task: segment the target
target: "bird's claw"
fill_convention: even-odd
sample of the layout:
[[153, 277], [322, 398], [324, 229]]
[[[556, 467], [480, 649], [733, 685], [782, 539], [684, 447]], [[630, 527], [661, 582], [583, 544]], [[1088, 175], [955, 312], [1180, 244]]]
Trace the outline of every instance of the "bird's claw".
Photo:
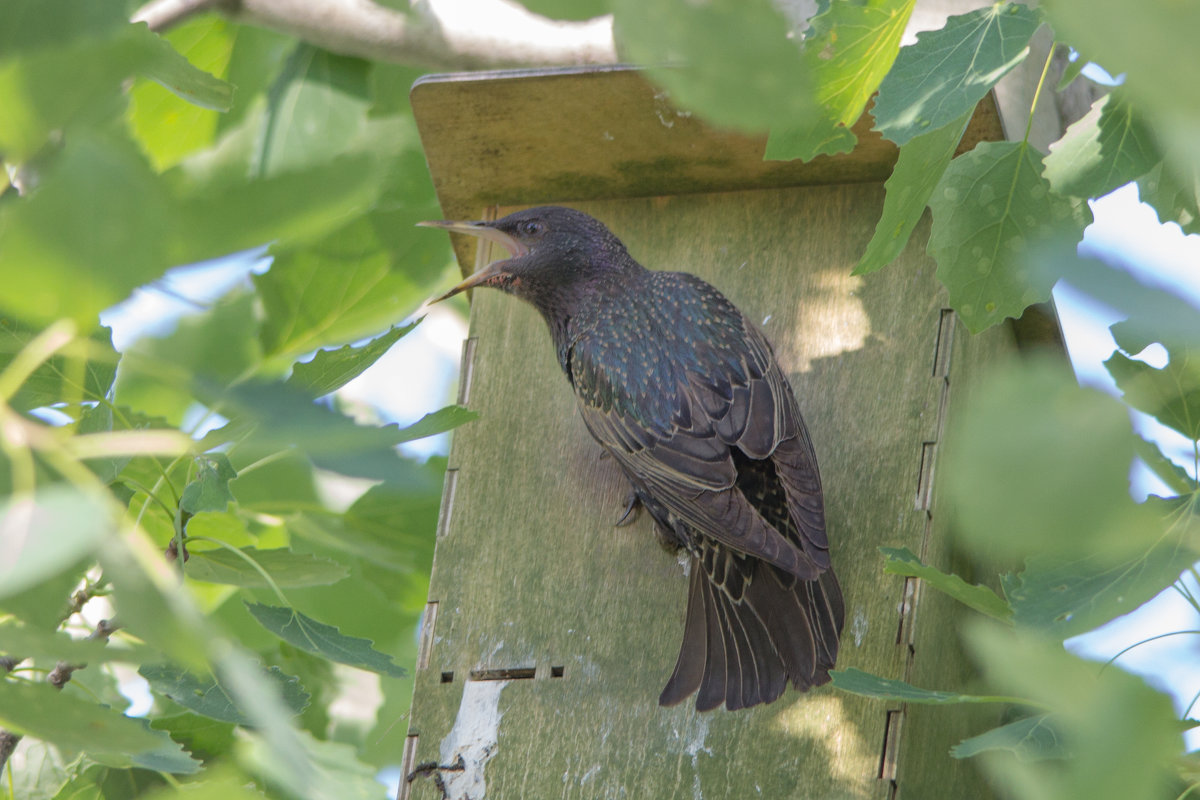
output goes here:
[[640, 498], [636, 491], [631, 490], [626, 499], [626, 505], [620, 519], [615, 523], [614, 527], [625, 527], [635, 521], [641, 506]]

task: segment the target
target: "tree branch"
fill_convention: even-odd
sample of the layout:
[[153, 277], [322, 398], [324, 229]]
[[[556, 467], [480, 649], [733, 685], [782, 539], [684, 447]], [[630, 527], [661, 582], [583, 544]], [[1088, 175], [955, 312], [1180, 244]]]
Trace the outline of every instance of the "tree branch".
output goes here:
[[366, 0], [151, 0], [134, 13], [133, 21], [146, 21], [153, 30], [161, 31], [206, 8], [216, 9], [231, 19], [283, 32], [339, 54], [442, 70], [481, 70], [508, 67], [614, 63], [617, 58], [610, 15], [582, 22], [549, 20], [509, 0], [415, 0], [411, 9], [404, 13]]

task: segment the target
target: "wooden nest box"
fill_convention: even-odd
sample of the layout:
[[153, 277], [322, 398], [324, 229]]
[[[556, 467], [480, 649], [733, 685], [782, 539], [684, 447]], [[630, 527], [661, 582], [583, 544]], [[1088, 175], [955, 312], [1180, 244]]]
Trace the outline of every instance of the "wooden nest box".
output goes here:
[[[682, 636], [687, 584], [680, 560], [660, 549], [645, 513], [631, 527], [616, 529], [628, 485], [586, 432], [537, 311], [509, 296], [487, 291], [474, 293], [459, 401], [481, 415], [453, 436], [428, 606], [423, 629], [404, 770], [428, 765], [400, 794], [417, 798], [461, 797], [486, 798], [954, 798], [990, 796], [972, 765], [948, 757], [952, 744], [987, 727], [970, 707], [909, 706], [866, 699], [824, 687], [749, 710], [697, 713], [690, 702], [663, 709], [655, 702], [675, 663]], [[860, 121], [855, 151], [806, 163], [763, 162], [765, 139], [716, 130], [683, 111], [632, 68], [591, 68], [426, 78], [413, 87], [412, 101], [434, 182], [447, 219], [494, 218], [531, 204], [571, 205], [602, 219], [647, 268], [690, 271], [713, 283], [761, 326], [789, 376], [815, 445], [823, 478], [833, 561], [845, 593], [846, 621], [838, 668], [855, 667], [929, 688], [964, 688], [973, 671], [956, 645], [959, 607], [911, 579], [883, 575], [879, 546], [906, 547], [940, 568], [970, 572], [953, 557], [946, 517], [938, 508], [936, 454], [956, 390], [972, 370], [1015, 345], [1011, 327], [969, 337], [957, 322], [926, 253], [927, 217], [895, 264], [863, 278], [849, 274], [874, 231], [897, 150]], [[1004, 137], [992, 96], [982, 101], [961, 147]], [[494, 256], [465, 238], [455, 244], [465, 273]]]

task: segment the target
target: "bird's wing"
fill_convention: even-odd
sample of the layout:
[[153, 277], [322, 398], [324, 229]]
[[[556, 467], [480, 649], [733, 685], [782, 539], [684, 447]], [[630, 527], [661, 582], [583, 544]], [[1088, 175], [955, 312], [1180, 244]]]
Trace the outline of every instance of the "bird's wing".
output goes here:
[[[697, 360], [660, 377], [655, 396], [660, 403], [664, 397], [670, 413], [648, 420], [635, 404], [603, 391], [604, 402], [596, 402], [597, 394], [578, 393], [582, 415], [593, 436], [611, 452], [632, 480], [690, 528], [740, 552], [765, 560], [798, 578], [812, 579], [829, 566], [815, 460], [789, 387], [762, 335], [729, 305], [741, 330], [735, 331], [740, 369], [728, 369], [729, 348], [719, 354], [700, 352]], [[737, 448], [752, 463], [770, 463], [765, 480], [774, 474], [786, 493], [786, 507], [795, 506], [797, 537], [788, 528], [764, 517], [741, 489], [732, 448]], [[590, 352], [586, 341], [580, 341], [572, 353], [572, 378], [575, 385], [618, 387], [617, 377], [608, 373], [612, 366]], [[710, 345], [710, 337], [701, 337], [695, 346], [702, 351]], [[720, 368], [704, 369], [706, 362]]]

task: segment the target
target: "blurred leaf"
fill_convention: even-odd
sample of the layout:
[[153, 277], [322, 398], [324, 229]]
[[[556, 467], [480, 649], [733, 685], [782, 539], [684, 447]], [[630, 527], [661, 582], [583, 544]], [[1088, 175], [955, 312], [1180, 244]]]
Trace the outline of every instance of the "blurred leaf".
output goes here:
[[227, 755], [234, 747], [234, 724], [187, 712], [153, 719], [150, 724], [153, 729], [166, 731], [174, 740], [179, 742], [195, 757], [206, 761]]
[[7, 0], [0, 4], [0, 54], [11, 56], [85, 38], [98, 38], [112, 35], [129, 25], [123, 5], [112, 2], [79, 2], [75, 0]]
[[609, 4], [604, 0], [521, 0], [521, 5], [534, 13], [554, 19], [583, 21], [609, 13]]
[[1026, 762], [1063, 758], [1070, 755], [1056, 732], [1051, 714], [1042, 714], [1021, 719], [967, 739], [951, 748], [951, 755], [956, 758], [969, 758], [989, 751], [1008, 751], [1019, 761]]
[[1126, 409], [1121, 403], [1097, 391], [1078, 387], [1066, 363], [1039, 358], [1008, 364], [981, 379], [946, 436], [944, 492], [956, 511], [960, 536], [981, 550], [1007, 559], [1042, 554], [1071, 559], [1085, 552], [1111, 564], [1145, 551], [1163, 535], [1159, 515], [1131, 501], [1127, 476], [1133, 457], [1133, 438]]
[[1028, 43], [1040, 24], [1040, 11], [1020, 3], [1002, 2], [949, 18], [942, 30], [917, 33], [917, 43], [901, 48], [892, 68], [882, 82], [872, 111], [877, 123], [874, 129], [901, 146], [921, 134], [944, 126], [970, 112], [996, 82], [1024, 59], [1028, 52]]
[[1179, 495], [1188, 494], [1199, 488], [1196, 481], [1184, 468], [1170, 460], [1161, 450], [1157, 443], [1145, 439], [1140, 436], [1134, 439], [1134, 445], [1135, 453], [1160, 480], [1168, 486], [1170, 490]]
[[676, 108], [699, 113], [717, 125], [748, 131], [763, 131], [774, 126], [795, 127], [822, 115], [809, 87], [797, 33], [770, 0], [715, 0], [702, 4], [687, 4], [672, 0], [613, 0], [615, 37], [625, 60], [645, 65], [650, 77], [669, 92], [656, 109], [665, 125], [686, 124], [686, 118], [676, 118]]
[[1144, 550], [1120, 560], [1081, 551], [1081, 556], [1030, 556], [1022, 573], [1002, 576], [1002, 585], [1013, 611], [1013, 623], [1064, 639], [1090, 630], [1141, 605], [1173, 583], [1196, 560], [1196, 553], [1185, 544], [1196, 535], [1191, 531], [1196, 516], [1189, 503], [1153, 499], [1145, 505], [1168, 517], [1168, 522], [1157, 524], [1156, 529], [1167, 528], [1167, 535], [1160, 540], [1142, 538]]
[[916, 0], [869, 0], [861, 3], [833, 3], [811, 19], [811, 28], [805, 40], [803, 57], [808, 74], [815, 77], [816, 97], [825, 114], [814, 115], [808, 124], [784, 128], [772, 127], [764, 156], [765, 160], [810, 160], [817, 155], [849, 152], [857, 141], [849, 129], [858, 119], [896, 58], [901, 38]]
[[155, 791], [145, 796], [146, 800], [177, 800], [181, 797], [191, 800], [268, 800], [266, 796], [255, 787], [255, 780], [226, 763], [206, 768], [202, 780], [193, 781], [182, 786], [168, 787]]
[[115, 711], [79, 697], [73, 693], [58, 690], [47, 683], [0, 681], [0, 721], [6, 729], [54, 743], [61, 748], [83, 750], [94, 753], [143, 753], [159, 748], [168, 737], [147, 729], [142, 721], [129, 718]]
[[29, 658], [45, 662], [65, 661], [78, 664], [94, 664], [112, 661], [119, 661], [136, 663], [151, 656], [153, 651], [139, 646], [135, 647], [108, 645], [103, 640], [89, 639], [77, 639], [64, 632], [21, 623], [14, 619], [0, 620], [0, 654]]
[[426, 70], [406, 65], [382, 62], [371, 62], [368, 82], [371, 104], [369, 112], [370, 116], [384, 116], [398, 114], [411, 115], [411, 108], [409, 94], [416, 80], [424, 74]]
[[110, 509], [93, 496], [68, 486], [50, 486], [37, 491], [32, 495], [9, 495], [0, 497], [0, 597], [13, 595], [31, 588], [73, 566], [82, 558], [92, 553], [113, 527]]
[[1119, 0], [1056, 0], [1045, 5], [1047, 16], [1061, 40], [1098, 60], [1111, 75], [1125, 74], [1124, 89], [1135, 106], [1161, 119], [1171, 116], [1195, 121], [1200, 113], [1200, 63], [1193, 59], [1182, 59], [1177, 56], [1190, 50], [1200, 27], [1200, 4], [1174, 2], [1170, 0], [1148, 0], [1138, 4], [1136, 13], [1130, 13], [1129, 5]]
[[969, 607], [1001, 621], [1006, 621], [1013, 615], [1009, 605], [991, 589], [980, 584], [970, 585], [957, 575], [945, 573], [932, 566], [923, 564], [916, 555], [906, 548], [880, 547], [880, 551], [886, 558], [884, 573], [916, 577], [938, 590]]
[[[261, 550], [248, 546], [241, 551], [254, 560], [269, 574], [276, 585], [282, 588], [319, 586], [333, 584], [345, 578], [348, 572], [344, 566], [325, 559], [287, 549]], [[260, 574], [243, 559], [224, 549], [201, 551], [193, 549], [187, 565], [187, 576], [195, 580], [252, 588], [266, 588], [267, 584]]]
[[125, 298], [132, 289], [158, 276], [168, 263], [164, 233], [171, 228], [170, 199], [152, 171], [130, 142], [80, 133], [68, 138], [64, 149], [34, 195], [21, 202], [0, 206], [0, 281], [6, 288], [0, 296], [0, 306], [34, 324], [64, 317], [75, 319], [85, 331], [93, 329], [98, 312]]
[[97, 764], [88, 766], [71, 779], [55, 796], [53, 800], [127, 800], [138, 797], [154, 788], [166, 785], [165, 779], [159, 773], [138, 769], [116, 769]]
[[323, 164], [356, 136], [364, 124], [369, 103], [367, 85], [368, 63], [359, 59], [337, 55], [308, 44], [301, 44], [293, 52], [269, 93], [267, 125], [261, 147], [260, 174], [269, 175]]
[[1033, 251], [1047, 258], [1073, 258], [1084, 227], [1092, 220], [1086, 205], [1055, 195], [1042, 175], [1041, 156], [1025, 142], [983, 143], [951, 162], [929, 200], [934, 219], [927, 250], [938, 262], [938, 276], [949, 292], [951, 304], [974, 334], [1009, 317], [1019, 317], [1027, 306], [1048, 299], [1053, 280], [1030, 269]]
[[879, 699], [910, 703], [941, 705], [967, 703], [1003, 703], [1012, 702], [1013, 698], [1003, 697], [969, 695], [952, 692], [927, 690], [913, 686], [903, 681], [885, 678], [852, 667], [844, 670], [835, 670], [830, 673], [834, 687], [853, 694]]
[[250, 444], [268, 453], [295, 447], [305, 454], [316, 466], [353, 476], [386, 480], [395, 474], [400, 460], [394, 446], [407, 438], [397, 426], [362, 426], [282, 383], [243, 383], [223, 393], [218, 400], [223, 413], [236, 422], [232, 430], [221, 429], [210, 434], [210, 441], [225, 441], [242, 435], [237, 428], [244, 428]]
[[389, 656], [374, 649], [369, 640], [346, 636], [340, 633], [337, 628], [318, 622], [290, 608], [247, 603], [248, 610], [264, 627], [290, 644], [304, 651], [322, 656], [343, 664], [395, 677], [406, 676], [406, 671], [394, 664]]
[[[87, 569], [92, 566], [93, 559], [89, 556], [82, 556], [73, 564], [53, 575], [23, 590], [6, 596], [0, 590], [0, 612], [11, 614], [18, 619], [46, 632], [54, 631], [59, 627], [61, 619], [68, 611], [68, 599], [75, 588], [79, 586]], [[2, 551], [0, 551], [0, 563], [2, 563]]]
[[[11, 401], [13, 407], [22, 411], [59, 404], [103, 400], [112, 386], [120, 356], [112, 346], [111, 329], [104, 327], [92, 328], [89, 338], [74, 341], [41, 364], [28, 378]], [[0, 319], [0, 370], [5, 369], [15, 356], [38, 334], [39, 330], [23, 325], [16, 319]]]
[[[296, 755], [310, 765], [312, 773], [309, 783], [304, 786], [301, 796], [307, 798], [336, 798], [340, 800], [387, 800], [386, 787], [375, 780], [376, 770], [360, 761], [353, 747], [342, 743], [319, 740], [302, 731], [297, 737], [299, 749]], [[268, 784], [282, 783], [291, 779], [284, 765], [261, 745], [262, 740], [257, 737], [247, 737], [238, 759], [249, 773], [265, 777]]]
[[1160, 163], [1144, 175], [1138, 178], [1139, 199], [1154, 208], [1161, 223], [1176, 222], [1185, 234], [1200, 234], [1200, 164], [1194, 165], [1188, 170], [1177, 170], [1181, 172], [1190, 172], [1192, 180], [1183, 182], [1176, 174], [1176, 170], [1169, 169], [1164, 163]]
[[[233, 107], [226, 113], [218, 116], [216, 129], [219, 136], [244, 126], [252, 108], [265, 108], [265, 91], [275, 81], [285, 65], [291, 52], [298, 46], [297, 40], [283, 33], [256, 26], [238, 25], [230, 27], [233, 44], [225, 76], [227, 81], [236, 87]], [[253, 174], [250, 170], [251, 166], [247, 161], [245, 175]], [[257, 131], [257, 126], [251, 126], [251, 130]]]
[[1118, 91], [1099, 98], [1093, 105], [1089, 113], [1069, 127], [1061, 139], [1051, 145], [1045, 160], [1045, 178], [1059, 195], [1089, 198], [1102, 196], [1150, 171], [1161, 159], [1149, 127]]
[[253, 278], [266, 314], [260, 335], [264, 350], [270, 355], [294, 356], [325, 346], [359, 339], [399, 320], [421, 300], [421, 285], [405, 272], [393, 268], [388, 253], [367, 218], [352, 224], [314, 245], [301, 249], [278, 252], [269, 272]]
[[1090, 62], [1081, 54], [1076, 51], [1074, 60], [1069, 61], [1064, 69], [1062, 74], [1056, 87], [1056, 92], [1062, 92], [1080, 76], [1083, 70]]
[[[147, 79], [137, 82], [131, 91], [128, 118], [131, 129], [157, 170], [161, 171], [174, 165], [186, 155], [208, 146], [213, 142], [220, 114], [204, 104], [195, 104], [166, 88], [159, 82]], [[232, 23], [217, 15], [204, 15], [187, 20], [165, 33], [165, 38], [185, 57], [206, 74], [224, 75], [232, 53], [236, 34]], [[230, 84], [224, 84], [219, 94], [213, 98], [227, 111], [231, 106], [232, 94]]]
[[207, 511], [223, 512], [235, 499], [229, 488], [229, 482], [238, 476], [224, 453], [209, 453], [195, 458], [196, 472], [194, 478], [185, 488], [180, 498], [180, 508], [191, 514]]
[[24, 800], [51, 800], [57, 795], [58, 791], [72, 777], [76, 765], [68, 763], [68, 758], [54, 745], [31, 738], [25, 738], [20, 741], [9, 762], [14, 765], [4, 774], [8, 797]]
[[[144, 665], [138, 671], [156, 692], [165, 696], [187, 709], [203, 716], [222, 721], [243, 725], [252, 724], [253, 720], [244, 713], [222, 685], [212, 676], [200, 677], [185, 670], [171, 665]], [[268, 679], [278, 686], [284, 703], [293, 714], [300, 714], [308, 704], [310, 696], [296, 678], [285, 674], [277, 667], [272, 667], [264, 672]]]
[[150, 750], [137, 753], [98, 752], [89, 754], [91, 759], [106, 766], [117, 768], [137, 767], [162, 773], [187, 774], [195, 774], [201, 770], [201, 764], [184, 751], [181, 745], [170, 738], [168, 734], [152, 729], [147, 720], [139, 720], [148, 730], [153, 732], [159, 739], [159, 745]]
[[380, 189], [377, 166], [372, 158], [365, 156], [346, 156], [331, 159], [327, 156], [317, 165], [300, 170], [276, 173], [257, 180], [191, 185], [181, 194], [177, 217], [187, 225], [180, 225], [169, 263], [184, 264], [225, 255], [277, 241], [290, 244], [316, 240], [359, 216], [374, 203]]
[[964, 116], [943, 127], [919, 135], [901, 147], [897, 162], [885, 185], [886, 192], [882, 214], [867, 248], [852, 274], [858, 275], [871, 273], [891, 263], [906, 246], [913, 230], [922, 217], [929, 200], [951, 161], [973, 112], [967, 112]]
[[126, 349], [117, 382], [116, 395], [118, 402], [167, 419], [174, 425], [181, 424], [185, 413], [197, 402], [190, 384], [197, 377], [223, 385], [253, 371], [263, 358], [258, 345], [254, 295], [247, 291], [234, 291], [205, 312], [183, 317], [173, 332], [161, 338], [143, 337]]
[[762, 159], [786, 161], [797, 159], [807, 161], [819, 155], [832, 155], [851, 152], [857, 142], [855, 135], [847, 128], [815, 115], [809, 120], [801, 124], [786, 126], [773, 126], [770, 130]]
[[411, 441], [445, 432], [478, 418], [478, 413], [457, 405], [452, 405], [427, 414], [415, 423], [400, 430], [399, 434], [401, 442]]
[[128, 34], [141, 48], [140, 74], [154, 81], [181, 99], [191, 104], [215, 111], [227, 111], [232, 103], [233, 87], [203, 69], [197, 68], [165, 39], [153, 34], [146, 27], [136, 25], [131, 27]]
[[1195, 353], [1162, 341], [1168, 355], [1168, 362], [1161, 370], [1125, 354], [1136, 355], [1155, 342], [1146, 338], [1134, 327], [1126, 323], [1115, 323], [1110, 329], [1121, 351], [1115, 353], [1103, 363], [1123, 393], [1123, 399], [1131, 406], [1153, 416], [1161, 423], [1179, 432], [1192, 441], [1200, 440], [1200, 359]]
[[337, 350], [319, 350], [310, 361], [295, 364], [287, 383], [315, 397], [323, 396], [340, 388], [361, 374], [389, 350], [394, 343], [414, 329], [421, 320], [417, 320], [407, 325], [393, 327], [383, 334], [360, 346], [346, 345]]
[[1180, 748], [1178, 723], [1169, 698], [1147, 686], [1142, 679], [1116, 669], [1100, 671], [1096, 665], [1069, 654], [1058, 641], [1017, 634], [981, 624], [968, 629], [966, 639], [989, 684], [1040, 703], [1053, 714], [1056, 735], [1073, 757], [1063, 760], [1022, 761], [1002, 752], [984, 754], [984, 766], [1001, 790], [1028, 800], [1052, 800], [1058, 798], [1087, 798], [1091, 800], [1156, 800], [1174, 795], [1172, 776]]

